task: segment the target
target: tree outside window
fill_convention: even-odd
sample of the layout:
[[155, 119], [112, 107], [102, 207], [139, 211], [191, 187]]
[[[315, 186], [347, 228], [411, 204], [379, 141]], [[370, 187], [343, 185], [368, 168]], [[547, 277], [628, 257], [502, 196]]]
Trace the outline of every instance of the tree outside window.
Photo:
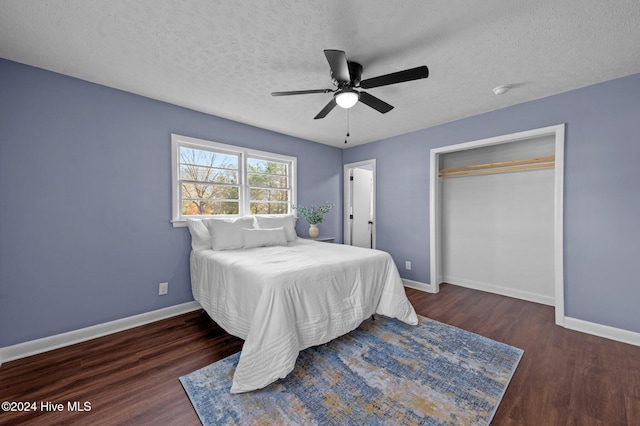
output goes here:
[[182, 215], [202, 215], [239, 214], [239, 190], [238, 167], [238, 156], [190, 148], [180, 147], [180, 173], [182, 197]]
[[174, 226], [185, 226], [185, 218], [192, 216], [266, 214], [291, 214], [291, 204], [295, 203], [296, 169], [296, 157], [253, 150], [173, 134], [172, 139], [172, 162], [173, 166], [172, 203], [172, 214]]
[[255, 158], [249, 158], [247, 162], [247, 169], [248, 183], [250, 194], [250, 214], [283, 214], [289, 212], [290, 196], [290, 189], [288, 164], [285, 163]]

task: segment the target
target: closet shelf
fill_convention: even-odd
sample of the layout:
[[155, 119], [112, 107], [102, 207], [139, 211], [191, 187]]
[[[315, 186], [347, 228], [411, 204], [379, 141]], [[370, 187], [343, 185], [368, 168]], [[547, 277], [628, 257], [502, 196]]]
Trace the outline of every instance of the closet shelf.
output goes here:
[[546, 157], [538, 157], [526, 159], [497, 162], [457, 167], [446, 168], [439, 170], [439, 177], [449, 177], [464, 176], [508, 172], [555, 167], [555, 156], [548, 156]]

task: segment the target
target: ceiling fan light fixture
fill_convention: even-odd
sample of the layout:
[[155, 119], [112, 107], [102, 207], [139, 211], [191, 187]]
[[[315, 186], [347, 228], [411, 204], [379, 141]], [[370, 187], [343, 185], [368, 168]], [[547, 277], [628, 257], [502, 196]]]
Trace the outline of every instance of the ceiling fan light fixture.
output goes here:
[[352, 107], [357, 103], [359, 99], [359, 93], [353, 90], [343, 90], [335, 95], [335, 100], [338, 105], [343, 108], [348, 109]]

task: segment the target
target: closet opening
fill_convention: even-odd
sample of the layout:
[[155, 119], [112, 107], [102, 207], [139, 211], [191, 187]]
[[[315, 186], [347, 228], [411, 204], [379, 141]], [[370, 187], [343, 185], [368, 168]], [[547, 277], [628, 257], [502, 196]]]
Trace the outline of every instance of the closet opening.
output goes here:
[[558, 125], [439, 148], [431, 150], [431, 172], [430, 179], [431, 285], [437, 293], [440, 283], [445, 282], [554, 306], [556, 310], [556, 324], [563, 325], [564, 316], [562, 212], [564, 125]]

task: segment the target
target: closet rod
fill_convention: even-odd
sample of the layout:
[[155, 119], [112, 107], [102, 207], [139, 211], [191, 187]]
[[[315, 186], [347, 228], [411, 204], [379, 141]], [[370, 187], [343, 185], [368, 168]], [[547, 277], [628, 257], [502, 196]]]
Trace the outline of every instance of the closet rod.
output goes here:
[[498, 167], [490, 169], [482, 169], [462, 171], [454, 172], [440, 173], [438, 177], [448, 177], [465, 176], [497, 173], [517, 171], [522, 170], [537, 169], [554, 167], [556, 164], [547, 162], [548, 163], [543, 163], [525, 164], [509, 167]]
[[497, 162], [481, 164], [447, 168], [440, 170], [440, 173], [448, 173], [462, 171], [481, 169], [494, 168], [501, 167], [518, 165], [522, 164], [541, 163], [551, 162], [555, 161], [555, 156], [548, 156], [546, 157], [537, 157], [526, 159]]

